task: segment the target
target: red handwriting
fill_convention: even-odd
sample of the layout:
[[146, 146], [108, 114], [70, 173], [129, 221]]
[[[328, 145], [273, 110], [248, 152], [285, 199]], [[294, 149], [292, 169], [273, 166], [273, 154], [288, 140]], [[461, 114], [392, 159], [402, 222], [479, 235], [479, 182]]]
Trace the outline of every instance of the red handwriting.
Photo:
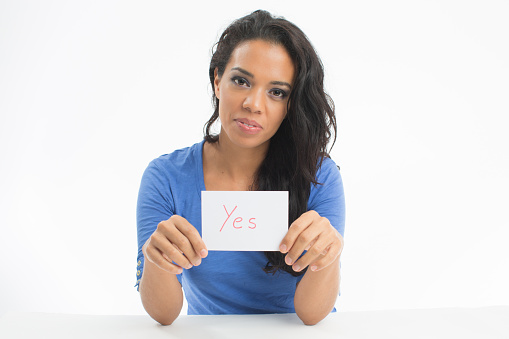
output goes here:
[[[225, 205], [223, 205], [225, 211], [227, 215], [227, 217], [222, 226], [220, 230], [220, 233], [228, 221], [234, 212], [236, 210], [237, 206], [229, 213]], [[236, 229], [240, 229], [244, 226], [238, 224], [236, 227], [236, 222], [237, 224], [241, 222], [242, 222], [243, 218], [241, 217], [237, 217], [233, 220], [232, 227]], [[253, 221], [257, 218], [250, 218], [248, 228], [253, 229], [257, 228], [256, 227], [256, 223]]]
[[256, 228], [256, 224], [253, 222], [251, 221], [254, 220], [255, 220], [255, 218], [251, 218], [250, 220], [249, 218], [249, 223], [255, 226], [252, 227], [248, 225], [249, 228], [252, 229]]
[[221, 232], [223, 228], [226, 223], [237, 207], [236, 205], [235, 208], [231, 211], [233, 212], [229, 213], [228, 212], [224, 204], [223, 206], [224, 208], [226, 213], [228, 216], [227, 218], [223, 224], [220, 230], [220, 232]]
[[236, 221], [237, 222], [241, 222], [242, 220], [242, 218], [241, 217], [237, 217], [233, 222], [233, 227], [237, 229], [243, 228], [241, 227], [243, 226], [237, 226], [239, 227], [235, 226]]

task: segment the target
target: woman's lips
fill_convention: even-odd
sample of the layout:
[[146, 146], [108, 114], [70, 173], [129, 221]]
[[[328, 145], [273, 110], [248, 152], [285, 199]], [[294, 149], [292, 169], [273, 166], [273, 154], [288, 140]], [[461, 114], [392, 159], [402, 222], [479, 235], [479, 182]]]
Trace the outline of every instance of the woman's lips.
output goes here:
[[235, 119], [235, 121], [240, 130], [248, 134], [255, 134], [262, 130], [262, 128], [256, 121], [252, 121], [247, 119]]
[[239, 119], [234, 119], [237, 121], [249, 126], [250, 127], [255, 127], [262, 128], [256, 121], [247, 119], [246, 118], [243, 118]]

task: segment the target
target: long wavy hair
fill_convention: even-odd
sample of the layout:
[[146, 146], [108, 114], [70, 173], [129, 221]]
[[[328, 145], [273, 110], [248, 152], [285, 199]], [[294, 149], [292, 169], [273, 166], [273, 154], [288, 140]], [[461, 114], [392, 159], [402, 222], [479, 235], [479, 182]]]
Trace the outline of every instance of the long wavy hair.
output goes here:
[[[258, 39], [264, 40], [284, 47], [292, 59], [296, 74], [294, 84], [288, 100], [286, 117], [270, 141], [268, 151], [264, 160], [256, 173], [252, 187], [260, 191], [289, 191], [289, 225], [307, 210], [307, 204], [310, 194], [311, 184], [318, 185], [315, 174], [322, 163], [323, 157], [328, 156], [327, 145], [333, 136], [332, 147], [336, 139], [337, 128], [333, 101], [325, 91], [323, 85], [324, 75], [323, 66], [313, 47], [306, 36], [297, 26], [281, 17], [274, 17], [268, 11], [258, 10], [235, 21], [224, 31], [212, 50], [212, 56], [209, 69], [209, 76], [212, 87], [214, 112], [204, 127], [205, 140], [213, 144], [220, 139], [217, 134], [211, 134], [211, 128], [219, 116], [219, 100], [214, 94], [214, 72], [217, 67], [217, 76], [222, 77], [233, 50], [242, 42]], [[265, 272], [274, 274], [279, 270], [285, 271], [295, 276], [303, 275], [306, 271], [296, 272], [284, 262], [285, 255], [277, 251], [273, 252], [265, 252], [268, 262], [264, 268]]]

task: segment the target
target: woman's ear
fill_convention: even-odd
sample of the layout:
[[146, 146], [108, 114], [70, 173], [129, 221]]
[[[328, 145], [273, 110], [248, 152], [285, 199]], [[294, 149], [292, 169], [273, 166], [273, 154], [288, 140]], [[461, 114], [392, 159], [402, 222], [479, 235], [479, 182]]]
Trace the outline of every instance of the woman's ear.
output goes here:
[[219, 87], [220, 79], [218, 75], [218, 68], [216, 67], [214, 71], [214, 90], [216, 98], [219, 99]]

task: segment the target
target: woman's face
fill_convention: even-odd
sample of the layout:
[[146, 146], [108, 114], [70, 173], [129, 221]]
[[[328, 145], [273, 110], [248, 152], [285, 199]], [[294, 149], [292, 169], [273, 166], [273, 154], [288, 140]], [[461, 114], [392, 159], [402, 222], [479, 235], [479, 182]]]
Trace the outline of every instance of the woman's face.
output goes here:
[[219, 100], [219, 115], [221, 123], [220, 139], [226, 137], [230, 142], [241, 148], [266, 148], [271, 137], [275, 134], [286, 115], [288, 98], [292, 87], [294, 76], [294, 65], [289, 55], [284, 47], [262, 40], [250, 40], [242, 43], [235, 48], [221, 78], [220, 79], [215, 71], [215, 94]]

